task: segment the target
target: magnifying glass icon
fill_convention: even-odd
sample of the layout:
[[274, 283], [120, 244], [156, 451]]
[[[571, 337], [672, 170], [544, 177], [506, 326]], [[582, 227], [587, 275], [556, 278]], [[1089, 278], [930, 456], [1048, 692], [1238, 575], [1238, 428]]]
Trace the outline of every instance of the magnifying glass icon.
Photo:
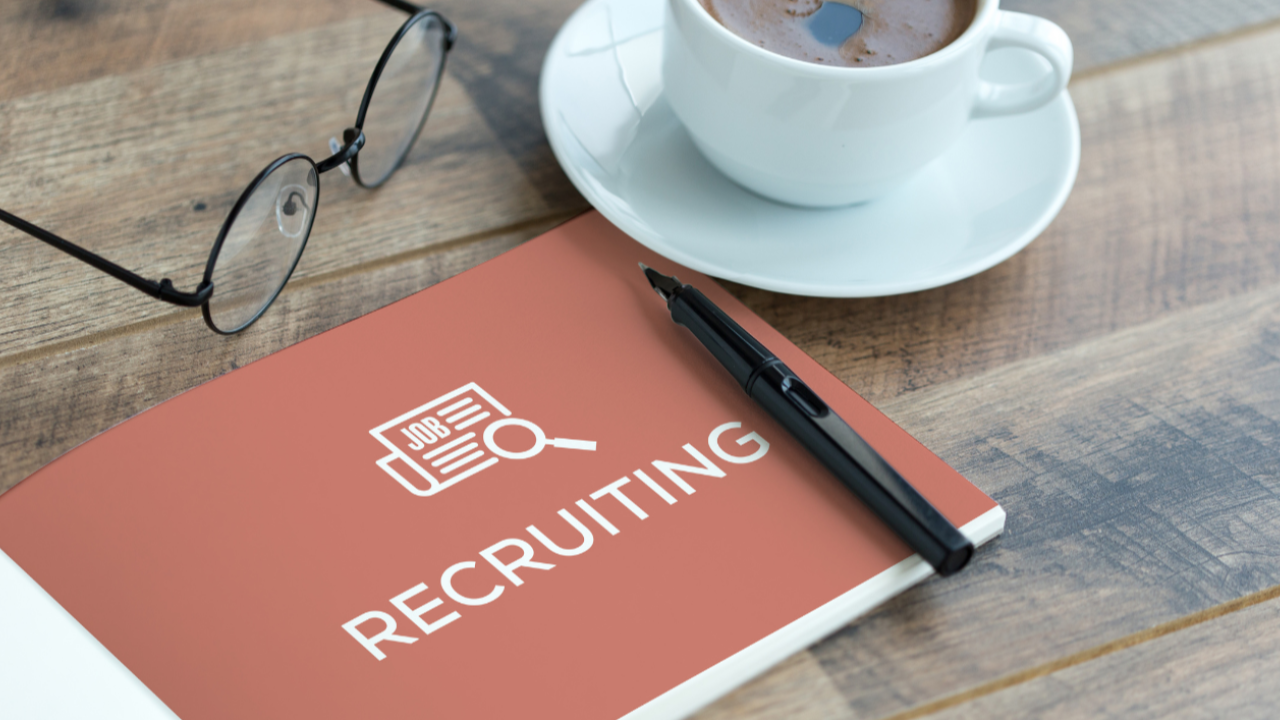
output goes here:
[[[540, 453], [545, 447], [550, 446], [559, 448], [594, 451], [596, 447], [596, 442], [592, 441], [558, 438], [548, 439], [543, 431], [538, 425], [526, 420], [515, 418], [504, 418], [491, 423], [484, 431], [483, 439], [486, 446], [496, 455], [502, 458], [518, 460], [530, 458]], [[526, 429], [534, 434], [534, 445], [527, 450], [515, 452], [504, 449], [495, 442], [495, 434], [498, 430], [510, 426], [518, 426]]]

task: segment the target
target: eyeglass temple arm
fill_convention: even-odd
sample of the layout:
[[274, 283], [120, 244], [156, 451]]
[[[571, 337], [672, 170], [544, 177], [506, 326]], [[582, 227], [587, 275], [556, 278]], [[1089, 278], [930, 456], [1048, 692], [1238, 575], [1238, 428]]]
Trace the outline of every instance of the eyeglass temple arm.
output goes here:
[[[377, 1], [411, 15], [424, 11], [426, 8], [414, 4], [403, 0], [379, 0]], [[448, 32], [446, 40], [446, 50], [451, 49], [457, 38], [457, 31], [456, 26], [438, 13], [435, 13], [444, 24]]]
[[200, 286], [195, 293], [182, 292], [175, 289], [171, 280], [167, 278], [157, 281], [146, 279], [98, 255], [5, 211], [0, 208], [0, 220], [114, 277], [151, 296], [176, 305], [187, 307], [195, 307], [203, 305], [212, 293], [212, 284]]
[[411, 15], [421, 12], [424, 8], [403, 0], [378, 0], [382, 3]]

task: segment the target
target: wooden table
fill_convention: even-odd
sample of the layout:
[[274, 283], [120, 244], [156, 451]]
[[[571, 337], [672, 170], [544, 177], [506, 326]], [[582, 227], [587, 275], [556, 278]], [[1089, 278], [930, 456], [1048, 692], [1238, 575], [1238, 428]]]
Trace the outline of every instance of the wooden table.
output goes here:
[[[1280, 279], [1280, 3], [1245, 0], [1007, 0], [1005, 7], [1044, 15], [1068, 29], [1078, 54], [1071, 90], [1082, 123], [1083, 159], [1074, 194], [1047, 233], [1016, 257], [976, 277], [933, 291], [873, 300], [806, 299], [732, 286], [745, 302], [1005, 506], [1008, 530], [959, 577], [926, 583], [705, 710], [701, 718], [845, 718], [1273, 716], [1280, 701]], [[444, 0], [438, 7], [462, 29], [434, 114], [408, 165], [383, 189], [371, 194], [333, 176], [305, 258], [274, 308], [250, 331], [231, 340], [208, 332], [197, 312], [163, 305], [5, 227], [0, 236], [0, 491], [99, 431], [184, 390], [474, 266], [587, 209], [552, 158], [537, 116], [539, 60], [577, 0]], [[374, 59], [402, 17], [368, 0], [9, 0], [0, 9], [0, 205], [144, 273], [193, 287], [226, 209], [260, 166], [288, 150], [323, 157], [327, 139], [348, 125]]]

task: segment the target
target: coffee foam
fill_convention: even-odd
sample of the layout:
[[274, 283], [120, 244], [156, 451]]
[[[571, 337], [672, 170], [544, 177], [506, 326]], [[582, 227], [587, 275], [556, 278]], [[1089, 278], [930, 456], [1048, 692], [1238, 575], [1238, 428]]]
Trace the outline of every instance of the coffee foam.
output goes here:
[[974, 20], [977, 0], [850, 0], [845, 3], [863, 12], [863, 24], [859, 30], [837, 47], [822, 44], [814, 36], [811, 26], [814, 16], [823, 6], [823, 0], [699, 0], [704, 8], [723, 26], [752, 43], [781, 55], [818, 64], [853, 67], [873, 67], [907, 62], [936, 52], [957, 39]]

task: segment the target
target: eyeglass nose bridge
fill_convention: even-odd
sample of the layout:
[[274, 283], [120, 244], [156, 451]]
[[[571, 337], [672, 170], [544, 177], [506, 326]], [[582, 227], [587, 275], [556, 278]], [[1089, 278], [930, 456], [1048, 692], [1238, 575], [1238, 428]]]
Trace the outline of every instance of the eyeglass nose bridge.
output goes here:
[[364, 145], [366, 140], [363, 130], [353, 127], [345, 129], [343, 135], [344, 145], [338, 149], [328, 158], [316, 164], [316, 168], [319, 173], [324, 173], [337, 167], [343, 166], [358, 155], [360, 150]]

